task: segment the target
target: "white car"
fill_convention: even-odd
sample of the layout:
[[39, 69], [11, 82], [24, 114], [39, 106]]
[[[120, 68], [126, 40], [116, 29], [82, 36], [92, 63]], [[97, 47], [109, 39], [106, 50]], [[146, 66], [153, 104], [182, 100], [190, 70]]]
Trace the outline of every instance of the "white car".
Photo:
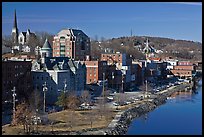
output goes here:
[[119, 106], [119, 104], [115, 102], [113, 102], [114, 107], [115, 106]]

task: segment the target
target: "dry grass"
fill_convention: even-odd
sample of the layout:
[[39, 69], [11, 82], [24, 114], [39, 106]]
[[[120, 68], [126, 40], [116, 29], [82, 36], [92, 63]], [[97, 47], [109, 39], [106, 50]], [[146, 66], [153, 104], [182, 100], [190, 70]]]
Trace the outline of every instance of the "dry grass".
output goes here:
[[[49, 125], [39, 125], [38, 127], [38, 131], [48, 131], [48, 132], [52, 131], [52, 127], [53, 129], [53, 131], [58, 131], [58, 132], [62, 131], [66, 132], [73, 131], [80, 131], [84, 129], [99, 128], [103, 128], [107, 127], [114, 118], [117, 112], [114, 111], [109, 109], [104, 113], [103, 114], [101, 118], [100, 112], [97, 111], [99, 110], [90, 110], [76, 111], [74, 112], [70, 110], [67, 110], [59, 112], [52, 113], [48, 115], [48, 119], [54, 122], [53, 126]], [[23, 130], [23, 126], [8, 126], [8, 125], [2, 127], [2, 134], [5, 135], [20, 135], [25, 134]], [[142, 103], [144, 101], [137, 101], [137, 102], [127, 105], [118, 107], [120, 111], [121, 110], [125, 110], [134, 106]], [[71, 126], [72, 123], [72, 128]]]
[[[52, 121], [55, 121], [55, 124], [53, 124], [53, 131], [79, 131], [84, 129], [97, 128], [104, 128], [108, 126], [109, 124], [113, 119], [116, 114], [116, 112], [110, 111], [108, 111], [101, 117], [97, 110], [93, 110], [75, 111], [75, 112], [68, 110], [63, 111], [54, 113], [48, 115], [48, 119]], [[17, 135], [24, 134], [23, 127], [24, 126], [3, 126], [2, 129], [2, 134], [7, 135]], [[52, 131], [52, 126], [50, 125], [39, 125], [38, 127], [38, 131]], [[72, 126], [71, 128], [71, 124], [72, 122]], [[92, 126], [91, 124], [92, 122]]]
[[23, 126], [14, 126], [6, 125], [2, 127], [2, 135], [24, 135], [25, 134], [23, 128]]

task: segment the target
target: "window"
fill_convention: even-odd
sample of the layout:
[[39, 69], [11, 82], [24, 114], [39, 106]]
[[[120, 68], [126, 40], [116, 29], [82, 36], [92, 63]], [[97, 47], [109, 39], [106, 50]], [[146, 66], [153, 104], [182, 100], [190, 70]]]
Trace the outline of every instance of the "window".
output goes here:
[[66, 38], [63, 36], [59, 38], [61, 39], [59, 40], [63, 39], [62, 40]]
[[83, 40], [81, 43], [81, 50], [85, 50], [85, 42]]
[[61, 50], [65, 50], [65, 46], [61, 46], [60, 49]]

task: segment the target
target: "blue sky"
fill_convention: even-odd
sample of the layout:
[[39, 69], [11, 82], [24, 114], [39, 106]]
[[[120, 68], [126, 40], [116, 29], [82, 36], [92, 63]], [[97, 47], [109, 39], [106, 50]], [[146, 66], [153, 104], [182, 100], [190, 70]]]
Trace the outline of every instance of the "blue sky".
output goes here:
[[86, 33], [90, 38], [95, 38], [96, 34], [99, 40], [101, 37], [110, 38], [115, 38], [125, 36], [130, 36], [132, 28], [133, 35], [140, 36], [154, 36], [197, 41], [202, 42], [202, 3], [166, 2], [2, 2], [2, 31], [3, 35], [10, 35], [12, 29], [14, 17], [14, 11], [16, 8], [19, 31], [25, 31], [29, 28], [32, 32], [39, 31], [45, 31], [56, 35], [62, 28], [71, 28], [80, 29]]

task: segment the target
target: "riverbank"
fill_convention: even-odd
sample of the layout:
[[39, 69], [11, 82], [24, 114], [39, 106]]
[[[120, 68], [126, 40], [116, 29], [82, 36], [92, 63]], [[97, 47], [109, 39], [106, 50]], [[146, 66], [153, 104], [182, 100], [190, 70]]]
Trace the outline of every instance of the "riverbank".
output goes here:
[[157, 107], [165, 103], [168, 96], [172, 95], [174, 92], [179, 91], [184, 88], [190, 85], [188, 84], [181, 84], [183, 85], [175, 86], [167, 90], [163, 91], [158, 94], [157, 93], [157, 97], [151, 100], [147, 99], [143, 101], [143, 103], [132, 108], [129, 108], [128, 110], [121, 112], [118, 113], [113, 121], [111, 122], [106, 130], [104, 130], [104, 134], [107, 135], [125, 135], [131, 122], [134, 118], [140, 117], [140, 116], [145, 114], [149, 112], [154, 110]]

